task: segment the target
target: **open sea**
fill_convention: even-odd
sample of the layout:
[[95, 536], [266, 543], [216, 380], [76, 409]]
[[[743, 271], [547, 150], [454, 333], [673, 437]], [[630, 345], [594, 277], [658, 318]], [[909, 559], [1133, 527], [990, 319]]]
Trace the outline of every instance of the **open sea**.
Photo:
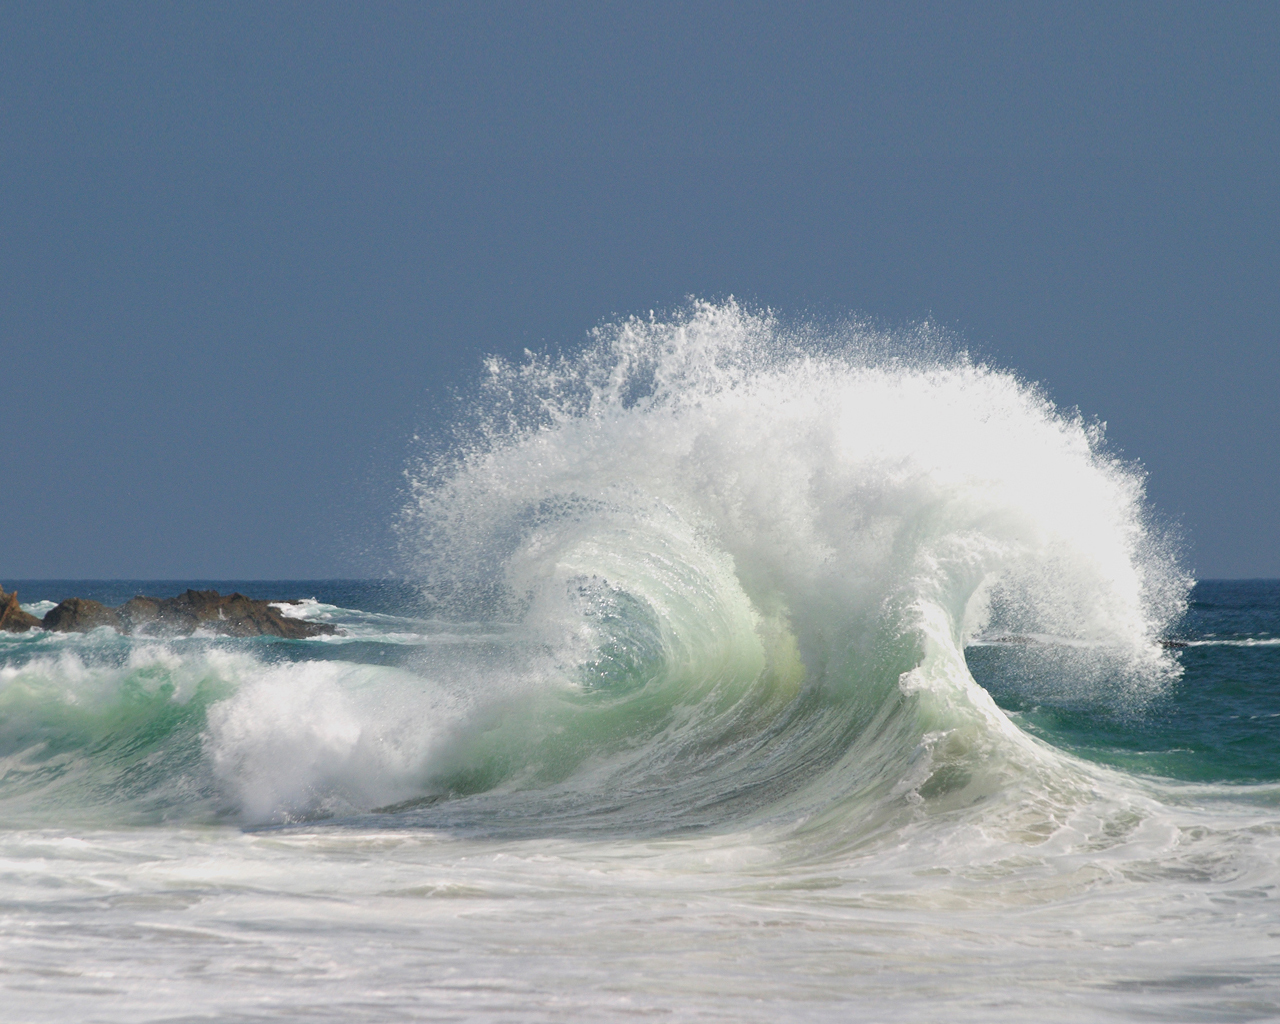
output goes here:
[[1178, 536], [1144, 500], [1142, 469], [1108, 450], [1102, 425], [1056, 408], [1035, 385], [918, 338], [787, 327], [728, 303], [603, 327], [580, 355], [490, 364], [453, 432], [414, 460], [398, 529], [405, 569], [394, 581], [0, 580], [36, 616], [70, 595], [118, 604], [140, 592], [164, 598], [191, 587], [302, 602], [285, 613], [337, 625], [339, 634], [309, 639], [0, 633], [0, 1015], [6, 1022], [547, 1021], [1255, 1021], [1280, 1019], [1280, 580], [1193, 580]]

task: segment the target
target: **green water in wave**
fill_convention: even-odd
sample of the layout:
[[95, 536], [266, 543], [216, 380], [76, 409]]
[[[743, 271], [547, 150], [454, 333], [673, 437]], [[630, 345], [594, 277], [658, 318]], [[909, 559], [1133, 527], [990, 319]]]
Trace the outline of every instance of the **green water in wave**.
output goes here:
[[[422, 648], [382, 642], [374, 635], [338, 645], [257, 640], [187, 640], [161, 645], [105, 636], [86, 638], [4, 638], [0, 659], [0, 820], [97, 816], [115, 820], [216, 819], [229, 805], [209, 775], [205, 745], [210, 710], [235, 695], [246, 667], [334, 662], [421, 668]], [[759, 650], [711, 665], [667, 665], [653, 614], [623, 593], [596, 604], [595, 625], [606, 639], [578, 682], [553, 701], [510, 708], [453, 752], [454, 762], [422, 775], [423, 792], [459, 796], [515, 783], [526, 788], [561, 784], [583, 765], [652, 745], [651, 782], [666, 772], [681, 782], [702, 771], [711, 778], [734, 759], [763, 766], [751, 780], [739, 773], [732, 786], [765, 785], [770, 793], [798, 785], [802, 774], [831, 766], [876, 713], [876, 708], [815, 693], [802, 697], [797, 678], [766, 667]], [[1137, 698], [1118, 689], [1072, 687], [1069, 652], [1002, 646], [971, 647], [965, 654], [973, 674], [1021, 728], [1060, 749], [1131, 772], [1197, 782], [1271, 782], [1280, 780], [1280, 613], [1280, 583], [1207, 581], [1199, 584], [1178, 637], [1191, 645], [1178, 651], [1184, 674], [1163, 690]], [[377, 607], [385, 587], [344, 583], [274, 584], [267, 596], [305, 596]], [[799, 723], [811, 730], [803, 743], [787, 732]], [[887, 679], [898, 670], [886, 663], [874, 671]], [[783, 758], [788, 742], [808, 754]], [[493, 658], [507, 657], [500, 643], [492, 641]]]

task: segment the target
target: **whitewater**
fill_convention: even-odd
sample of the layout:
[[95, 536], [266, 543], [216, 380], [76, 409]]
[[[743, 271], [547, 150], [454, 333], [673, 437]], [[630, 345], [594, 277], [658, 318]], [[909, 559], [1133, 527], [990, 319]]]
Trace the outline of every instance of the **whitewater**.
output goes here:
[[[1178, 538], [1146, 500], [1142, 468], [1108, 447], [1103, 423], [1057, 407], [1037, 385], [968, 357], [928, 324], [895, 333], [858, 323], [790, 322], [727, 300], [604, 325], [575, 353], [488, 360], [452, 423], [413, 457], [397, 527], [403, 570], [397, 580], [234, 584], [252, 596], [303, 600], [283, 613], [338, 625], [338, 635], [303, 639], [0, 633], [0, 984], [11, 1021], [631, 1020], [890, 1021], [1266, 1020], [1280, 1018], [1280, 587], [1194, 581]], [[113, 602], [182, 583], [16, 581], [25, 609], [38, 616], [71, 594]]]

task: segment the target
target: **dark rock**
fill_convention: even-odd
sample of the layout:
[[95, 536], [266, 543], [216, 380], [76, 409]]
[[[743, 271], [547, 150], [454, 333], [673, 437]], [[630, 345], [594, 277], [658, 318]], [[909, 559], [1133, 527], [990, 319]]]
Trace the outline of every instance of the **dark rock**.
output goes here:
[[160, 600], [139, 595], [118, 607], [117, 612], [120, 618], [122, 629], [127, 632], [145, 631], [160, 618]]
[[42, 625], [40, 620], [21, 609], [17, 597], [17, 591], [7, 595], [0, 587], [0, 631], [13, 632], [25, 632]]
[[238, 636], [269, 635], [292, 639], [299, 639], [336, 633], [335, 626], [284, 617], [274, 602], [252, 599], [238, 593], [224, 596], [215, 591], [189, 590], [177, 597], [162, 599], [137, 596], [114, 610], [95, 601], [74, 598], [63, 601], [45, 616], [43, 628], [61, 631], [86, 631], [107, 624], [121, 633], [160, 637], [187, 636], [200, 628], [219, 635]]
[[96, 601], [77, 598], [71, 598], [63, 601], [45, 615], [42, 626], [48, 630], [67, 632], [86, 632], [101, 626], [109, 626], [120, 631], [121, 624], [116, 611]]
[[189, 590], [174, 598], [160, 599], [138, 596], [121, 606], [118, 611], [124, 630], [152, 635], [188, 635], [198, 629], [205, 629], [221, 635], [240, 636], [270, 635], [296, 639], [336, 633], [335, 626], [284, 617], [275, 604], [283, 603], [251, 599], [239, 593], [224, 596], [215, 591]]

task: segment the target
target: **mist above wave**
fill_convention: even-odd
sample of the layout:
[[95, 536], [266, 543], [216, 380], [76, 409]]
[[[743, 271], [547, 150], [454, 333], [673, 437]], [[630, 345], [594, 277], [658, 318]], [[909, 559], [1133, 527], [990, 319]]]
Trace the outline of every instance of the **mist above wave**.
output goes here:
[[[1183, 610], [1190, 579], [1144, 501], [1142, 470], [1106, 451], [1103, 425], [1057, 409], [1041, 389], [1008, 372], [976, 363], [926, 324], [900, 336], [853, 324], [827, 329], [808, 323], [789, 324], [730, 302], [696, 303], [670, 320], [632, 318], [599, 328], [583, 353], [559, 357], [530, 354], [521, 365], [491, 358], [480, 393], [450, 451], [413, 468], [413, 496], [400, 521], [405, 553], [430, 593], [444, 605], [526, 618], [558, 602], [570, 576], [593, 572], [649, 601], [649, 568], [661, 555], [730, 574], [760, 616], [785, 620], [803, 640], [816, 629], [856, 634], [887, 615], [917, 619], [924, 604], [941, 609], [956, 644], [986, 628], [1069, 637], [1123, 651], [1135, 662], [1160, 663], [1150, 643]], [[815, 669], [818, 652], [810, 644], [805, 663]], [[609, 548], [595, 565], [591, 544]]]

